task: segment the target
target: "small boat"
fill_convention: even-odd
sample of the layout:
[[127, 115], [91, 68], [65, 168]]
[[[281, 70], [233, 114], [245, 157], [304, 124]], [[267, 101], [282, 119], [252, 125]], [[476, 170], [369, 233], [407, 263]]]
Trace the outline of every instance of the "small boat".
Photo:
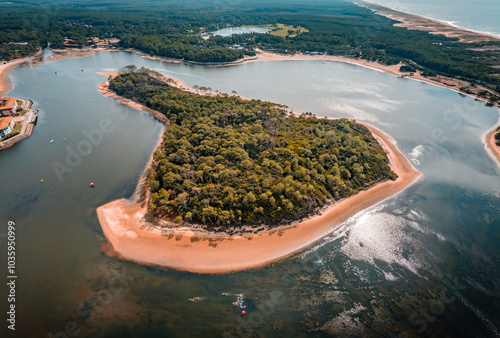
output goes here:
[[50, 142], [51, 143], [55, 142], [54, 141], [53, 138]]

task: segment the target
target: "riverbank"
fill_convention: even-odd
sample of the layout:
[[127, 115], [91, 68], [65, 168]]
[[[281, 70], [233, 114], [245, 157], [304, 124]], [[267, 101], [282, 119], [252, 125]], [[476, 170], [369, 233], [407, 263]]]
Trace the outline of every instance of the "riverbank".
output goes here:
[[[266, 61], [282, 61], [305, 60], [331, 61], [347, 63], [369, 68], [407, 79], [411, 79], [428, 83], [450, 89], [463, 95], [467, 95], [484, 102], [489, 102], [484, 98], [479, 96], [478, 93], [485, 90], [490, 91], [489, 89], [478, 86], [473, 90], [469, 82], [452, 78], [442, 76], [428, 77], [423, 76], [421, 72], [402, 72], [398, 69], [404, 64], [390, 65], [384, 65], [382, 63], [342, 56], [322, 55], [288, 54], [281, 54], [262, 51], [258, 51], [256, 56], [247, 56], [242, 59], [231, 62], [217, 63], [199, 63], [157, 56], [153, 56], [138, 50], [133, 49], [109, 48], [81, 50], [77, 49], [53, 50], [55, 60], [83, 57], [91, 55], [98, 52], [111, 51], [121, 51], [134, 53], [148, 59], [170, 63], [182, 63], [206, 67], [225, 67], [241, 65], [249, 62]], [[461, 89], [465, 87], [470, 92], [465, 92]]]
[[74, 48], [70, 48], [66, 49], [49, 49], [54, 54], [48, 57], [49, 61], [56, 61], [73, 58], [79, 58], [86, 57], [92, 55], [96, 53], [107, 51], [112, 51], [116, 49], [108, 48], [84, 48], [80, 49]]
[[484, 98], [476, 94], [484, 90], [489, 91], [489, 89], [478, 86], [474, 92], [464, 92], [462, 88], [467, 87], [469, 91], [472, 91], [469, 82], [452, 78], [442, 76], [428, 77], [423, 76], [421, 72], [401, 72], [400, 67], [404, 64], [400, 63], [395, 65], [385, 65], [381, 63], [341, 56], [323, 55], [287, 54], [280, 54], [268, 52], [260, 52], [254, 57], [241, 60], [231, 63], [227, 63], [216, 65], [209, 65], [206, 67], [222, 67], [233, 66], [251, 62], [264, 61], [282, 61], [305, 60], [331, 61], [352, 64], [373, 69], [406, 79], [411, 79], [428, 83], [453, 90], [460, 94], [470, 96], [476, 99], [485, 102], [489, 102]]
[[411, 30], [419, 30], [428, 32], [432, 34], [443, 35], [447, 37], [456, 38], [461, 42], [468, 43], [500, 42], [500, 38], [494, 35], [485, 33], [478, 32], [454, 26], [448, 23], [414, 14], [403, 12], [371, 2], [360, 0], [358, 4], [359, 6], [367, 8], [378, 14], [399, 22], [393, 26], [407, 28]]
[[[372, 126], [365, 124], [380, 143], [387, 154], [393, 171], [398, 175], [397, 181], [385, 181], [377, 184], [348, 198], [341, 200], [326, 208], [321, 214], [284, 226], [260, 231], [256, 233], [248, 232], [230, 236], [225, 233], [212, 233], [193, 227], [186, 227], [165, 230], [156, 225], [146, 222], [145, 217], [147, 206], [139, 201], [122, 199], [116, 200], [97, 208], [97, 214], [105, 235], [113, 248], [114, 254], [123, 259], [134, 261], [142, 264], [162, 266], [197, 273], [224, 273], [261, 267], [287, 257], [305, 249], [333, 231], [338, 226], [351, 217], [365, 209], [398, 193], [419, 180], [423, 176], [410, 163], [399, 150], [394, 141], [387, 135]], [[138, 103], [124, 99], [121, 103], [135, 106]], [[109, 76], [117, 73], [100, 73]]]
[[[109, 89], [109, 82], [105, 82], [98, 85], [98, 91], [102, 94], [109, 97], [114, 99], [120, 103], [126, 105], [135, 109], [147, 112], [159, 121], [165, 124], [168, 124], [168, 120], [166, 116], [157, 111], [151, 109], [147, 107], [129, 99], [119, 96], [115, 93]], [[98, 72], [98, 74], [107, 76], [111, 76], [113, 77], [119, 74], [119, 72]]]
[[8, 92], [11, 88], [11, 84], [8, 75], [11, 70], [19, 66], [24, 65], [28, 65], [37, 64], [41, 63], [43, 56], [43, 51], [41, 51], [34, 56], [22, 58], [11, 61], [1, 61], [5, 63], [0, 64], [0, 96]]

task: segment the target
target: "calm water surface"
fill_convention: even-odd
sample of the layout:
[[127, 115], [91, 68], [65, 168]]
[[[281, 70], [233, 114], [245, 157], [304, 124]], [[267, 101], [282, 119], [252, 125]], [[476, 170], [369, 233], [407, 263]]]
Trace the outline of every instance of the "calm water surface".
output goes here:
[[[234, 67], [206, 68], [147, 60], [130, 53], [114, 52], [16, 69], [10, 74], [15, 84], [10, 96], [31, 98], [40, 110], [38, 124], [33, 135], [13, 148], [0, 152], [3, 194], [0, 206], [0, 221], [17, 223], [17, 336], [2, 326], [0, 336], [39, 337], [64, 331], [77, 332], [79, 337], [212, 336], [318, 336], [388, 336], [403, 333], [410, 335], [497, 336], [500, 328], [500, 188], [499, 171], [483, 150], [480, 135], [498, 120], [498, 110], [443, 88], [347, 64], [317, 61], [255, 62]], [[96, 86], [107, 79], [95, 72], [117, 70], [128, 64], [148, 67], [191, 84], [285, 104], [297, 111], [311, 111], [320, 116], [343, 116], [372, 123], [393, 136], [400, 148], [425, 175], [425, 180], [349, 220], [318, 245], [297, 256], [259, 270], [221, 275], [199, 275], [137, 265], [108, 256], [94, 208], [114, 199], [131, 195], [163, 128], [148, 115], [119, 104], [99, 94]], [[220, 294], [224, 292], [246, 294], [248, 315], [242, 318], [231, 304], [236, 298]], [[6, 238], [1, 235], [0, 250], [6, 252]], [[5, 254], [1, 274], [7, 276]], [[6, 297], [0, 297], [3, 310], [7, 309]], [[200, 302], [188, 302], [188, 298], [204, 297]], [[1, 295], [7, 295], [6, 285], [2, 282]], [[88, 188], [91, 181], [97, 185], [95, 189]]]
[[202, 39], [207, 39], [211, 36], [217, 36], [228, 37], [237, 34], [261, 33], [267, 33], [271, 31], [272, 30], [267, 28], [251, 27], [227, 27], [229, 28], [224, 28], [219, 30], [205, 33], [201, 34]]

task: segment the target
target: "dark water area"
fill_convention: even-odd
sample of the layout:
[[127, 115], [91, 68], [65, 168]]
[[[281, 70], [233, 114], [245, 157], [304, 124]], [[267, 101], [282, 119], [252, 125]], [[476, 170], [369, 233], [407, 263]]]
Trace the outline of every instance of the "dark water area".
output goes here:
[[[14, 69], [10, 74], [15, 85], [9, 96], [31, 98], [40, 113], [34, 135], [0, 154], [0, 168], [3, 193], [0, 199], [0, 245], [1, 273], [0, 302], [5, 318], [0, 329], [1, 337], [70, 337], [141, 337], [256, 336], [271, 337], [381, 336], [408, 337], [431, 336], [499, 336], [500, 322], [500, 172], [483, 149], [481, 135], [498, 121], [498, 111], [449, 90], [348, 64], [318, 61], [283, 61], [250, 63], [234, 67], [206, 68], [146, 60], [132, 53], [114, 52]], [[353, 217], [312, 248], [266, 268], [223, 275], [199, 275], [127, 262], [106, 254], [108, 249], [95, 212], [97, 206], [132, 194], [164, 127], [146, 114], [120, 104], [98, 93], [96, 85], [107, 80], [98, 71], [113, 71], [130, 64], [147, 67], [180, 79], [190, 86], [197, 85], [285, 104], [297, 111], [311, 111], [320, 116], [342, 116], [372, 123], [392, 136], [402, 151], [425, 176], [424, 180], [397, 195]], [[16, 224], [16, 332], [7, 328], [7, 225], [10, 220]], [[242, 317], [240, 308], [232, 306], [237, 293], [244, 293], [247, 315]]]

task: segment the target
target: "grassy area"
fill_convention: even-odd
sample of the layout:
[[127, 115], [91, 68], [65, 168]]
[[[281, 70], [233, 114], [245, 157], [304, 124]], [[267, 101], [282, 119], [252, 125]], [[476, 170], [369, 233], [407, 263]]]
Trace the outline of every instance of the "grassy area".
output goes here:
[[253, 26], [245, 26], [248, 27], [269, 28], [273, 30], [269, 33], [269, 34], [277, 36], [288, 37], [295, 37], [300, 34], [304, 32], [308, 32], [310, 31], [306, 28], [300, 26], [294, 25], [296, 26], [290, 25], [281, 24], [276, 24], [259, 25]]

